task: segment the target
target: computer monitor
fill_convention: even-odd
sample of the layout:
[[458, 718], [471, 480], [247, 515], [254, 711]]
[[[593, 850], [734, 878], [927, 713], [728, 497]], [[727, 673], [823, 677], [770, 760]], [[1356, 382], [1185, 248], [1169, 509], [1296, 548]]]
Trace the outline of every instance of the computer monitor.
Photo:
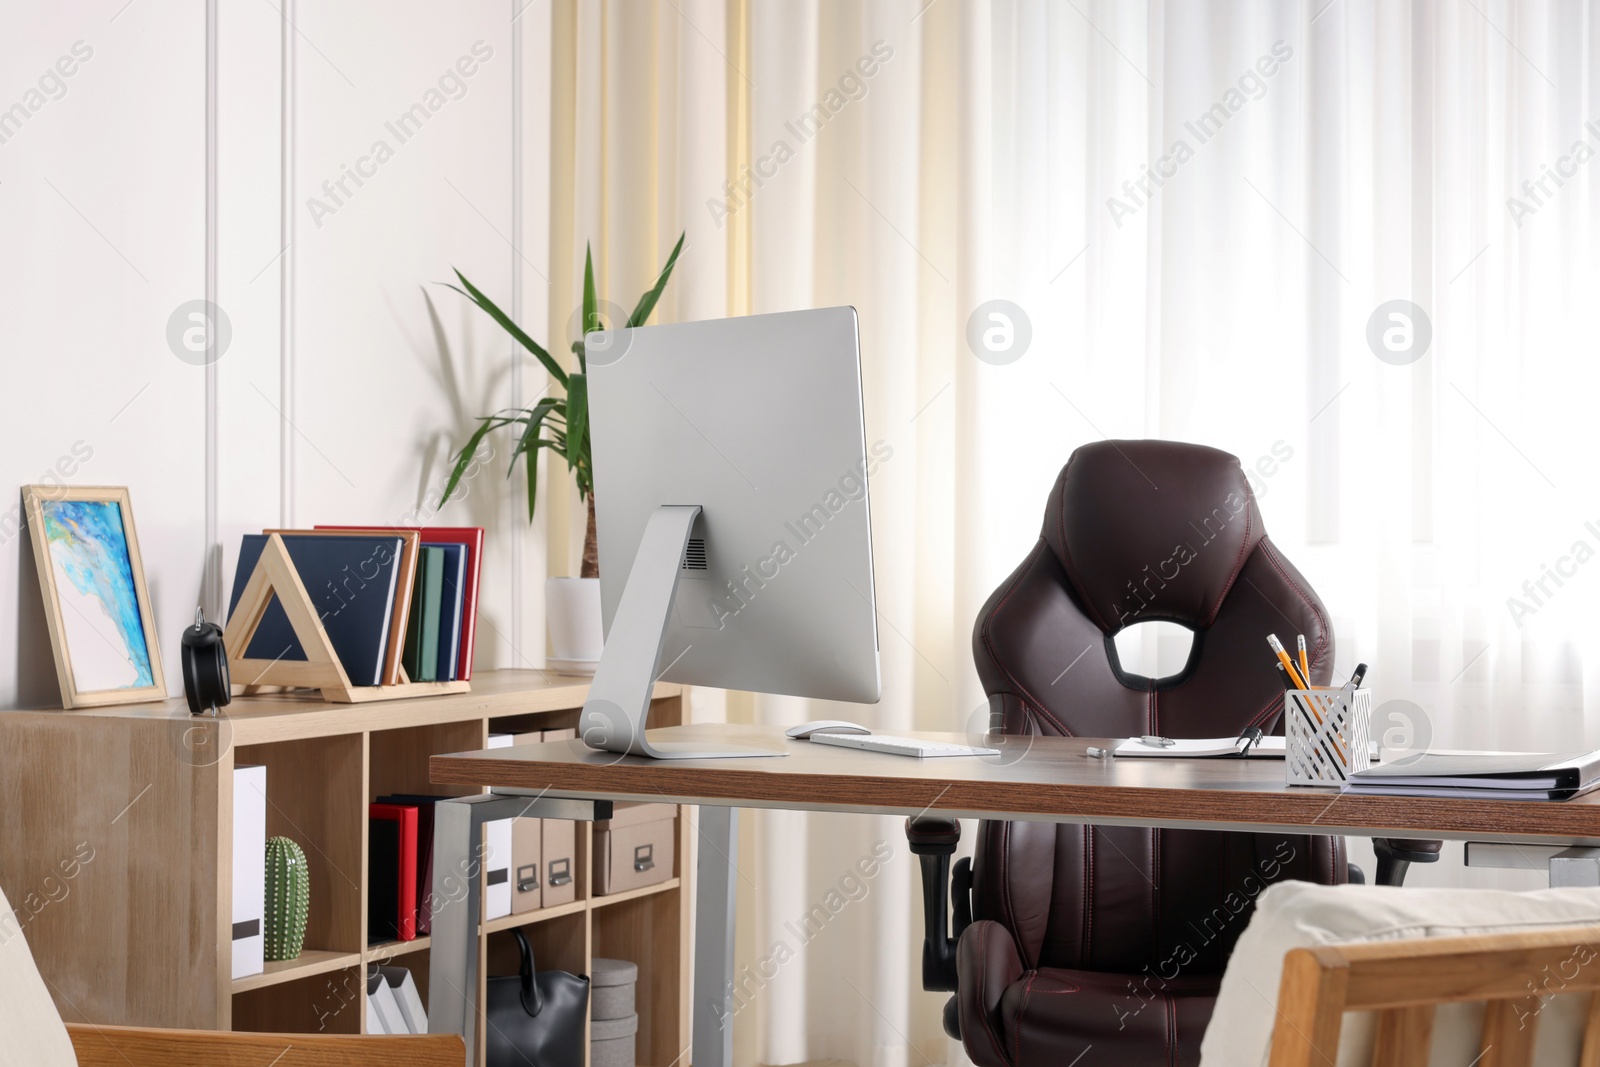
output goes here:
[[644, 734], [654, 680], [853, 702], [877, 702], [880, 686], [864, 421], [855, 309], [840, 307], [591, 333], [585, 337], [605, 646], [578, 726], [590, 747], [660, 759], [784, 754], [779, 750], [650, 742]]

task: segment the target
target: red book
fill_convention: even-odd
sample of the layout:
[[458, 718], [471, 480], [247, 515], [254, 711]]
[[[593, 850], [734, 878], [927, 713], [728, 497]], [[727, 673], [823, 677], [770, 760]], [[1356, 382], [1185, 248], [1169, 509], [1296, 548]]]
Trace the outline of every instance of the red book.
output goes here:
[[457, 679], [470, 681], [472, 670], [479, 581], [481, 571], [484, 527], [405, 527], [317, 525], [315, 529], [342, 530], [418, 530], [421, 543], [461, 543], [466, 545], [466, 556], [460, 650], [457, 663]]
[[369, 906], [368, 929], [369, 943], [394, 940], [407, 941], [417, 938], [418, 810], [415, 806], [373, 803], [369, 807], [369, 855], [368, 860]]

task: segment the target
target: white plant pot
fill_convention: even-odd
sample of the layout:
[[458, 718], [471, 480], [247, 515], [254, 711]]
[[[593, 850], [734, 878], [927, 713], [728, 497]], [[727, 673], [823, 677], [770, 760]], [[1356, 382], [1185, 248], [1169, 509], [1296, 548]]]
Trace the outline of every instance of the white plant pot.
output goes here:
[[560, 673], [593, 675], [600, 657], [604, 641], [601, 606], [600, 580], [596, 578], [551, 577], [546, 579], [545, 600], [547, 629], [551, 651], [546, 663], [549, 669]]

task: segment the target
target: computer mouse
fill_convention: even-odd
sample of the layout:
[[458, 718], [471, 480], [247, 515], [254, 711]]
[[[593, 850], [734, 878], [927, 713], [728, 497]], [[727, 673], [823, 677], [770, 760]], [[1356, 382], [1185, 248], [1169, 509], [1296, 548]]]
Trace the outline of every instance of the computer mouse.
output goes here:
[[871, 735], [870, 729], [851, 722], [839, 720], [816, 720], [795, 726], [786, 731], [788, 738], [805, 739], [818, 732]]

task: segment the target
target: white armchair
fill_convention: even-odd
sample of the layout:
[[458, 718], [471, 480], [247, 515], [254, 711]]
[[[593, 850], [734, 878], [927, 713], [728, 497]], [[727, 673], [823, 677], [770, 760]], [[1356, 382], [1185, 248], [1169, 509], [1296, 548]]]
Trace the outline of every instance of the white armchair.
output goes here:
[[1481, 890], [1401, 889], [1377, 886], [1330, 887], [1284, 882], [1263, 893], [1229, 963], [1202, 1047], [1201, 1067], [1351, 1067], [1368, 1064], [1414, 1067], [1600, 1067], [1600, 923], [1600, 889], [1562, 889], [1523, 893]]

